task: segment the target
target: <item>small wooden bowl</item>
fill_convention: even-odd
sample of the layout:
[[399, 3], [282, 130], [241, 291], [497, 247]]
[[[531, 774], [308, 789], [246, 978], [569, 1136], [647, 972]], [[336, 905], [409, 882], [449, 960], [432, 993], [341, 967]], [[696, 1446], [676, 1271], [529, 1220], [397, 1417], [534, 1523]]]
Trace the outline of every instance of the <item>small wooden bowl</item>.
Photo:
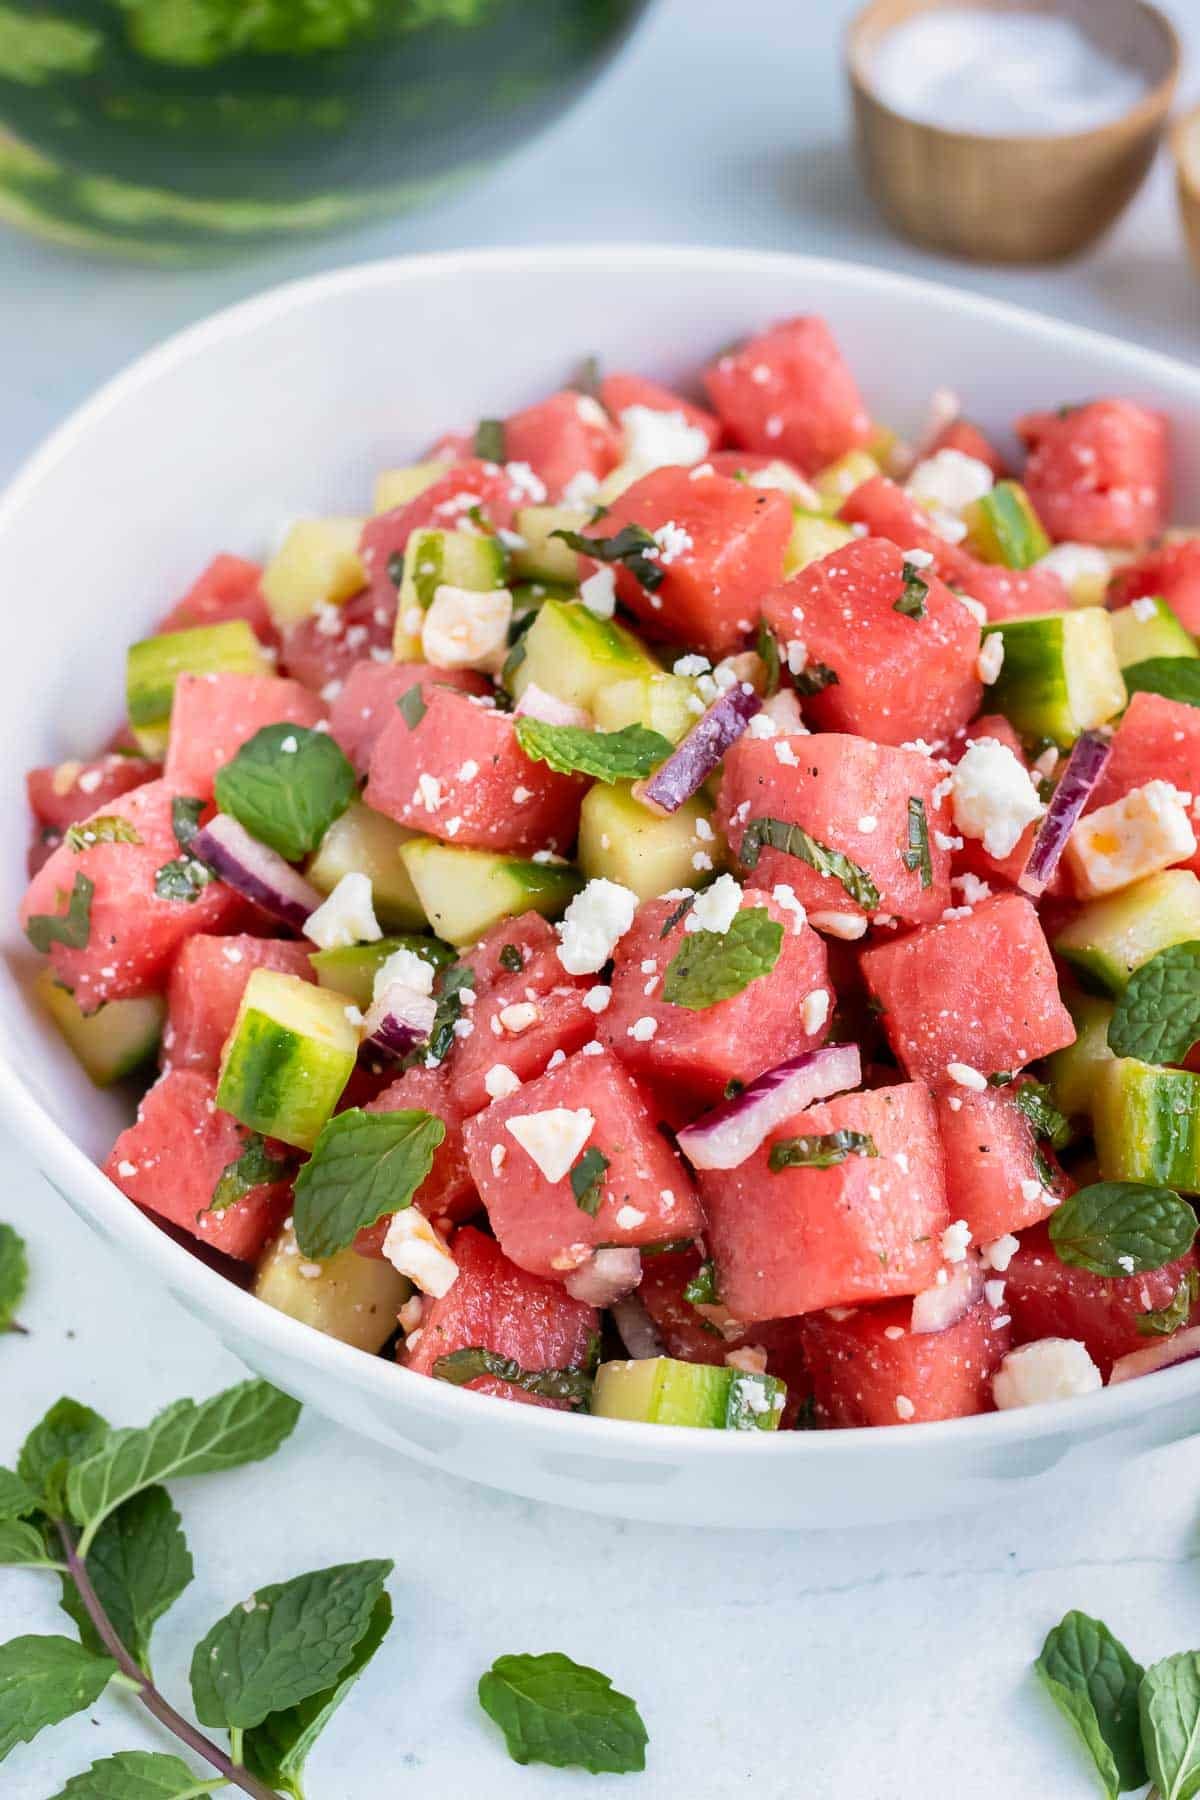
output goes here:
[[1079, 133], [987, 135], [945, 129], [903, 116], [884, 103], [873, 90], [873, 51], [886, 34], [918, 13], [963, 5], [965, 0], [872, 0], [849, 25], [845, 63], [853, 97], [858, 150], [866, 181], [886, 218], [900, 233], [932, 248], [979, 260], [1003, 262], [1050, 262], [1079, 252], [1110, 227], [1131, 199], [1150, 167], [1165, 126], [1181, 62], [1180, 42], [1165, 15], [1140, 0], [986, 0], [967, 0], [978, 9], [1060, 13], [1071, 17], [1099, 44], [1143, 71], [1148, 91], [1128, 113], [1097, 128]]
[[1173, 129], [1172, 144], [1176, 163], [1177, 185], [1181, 216], [1191, 258], [1200, 272], [1200, 108], [1196, 108], [1181, 118]]

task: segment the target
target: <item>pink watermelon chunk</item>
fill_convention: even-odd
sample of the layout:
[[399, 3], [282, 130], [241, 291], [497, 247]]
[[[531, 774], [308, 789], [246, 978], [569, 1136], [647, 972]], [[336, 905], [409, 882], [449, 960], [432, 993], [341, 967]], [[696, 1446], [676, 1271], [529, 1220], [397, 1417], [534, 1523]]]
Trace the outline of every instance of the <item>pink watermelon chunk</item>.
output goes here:
[[667, 387], [638, 375], [616, 372], [602, 378], [599, 392], [601, 402], [614, 420], [619, 421], [623, 412], [632, 407], [639, 407], [657, 413], [682, 415], [688, 426], [703, 432], [707, 438], [709, 451], [715, 449], [721, 440], [723, 428], [715, 414], [685, 399]]
[[997, 480], [1003, 479], [1007, 472], [1002, 455], [979, 426], [959, 416], [943, 426], [922, 451], [923, 456], [931, 456], [944, 449], [952, 449], [983, 463], [990, 469]]
[[909, 1075], [939, 1087], [947, 1086], [949, 1064], [961, 1064], [983, 1075], [1021, 1070], [1030, 1062], [1075, 1041], [1074, 1025], [1060, 998], [1052, 959], [1035, 908], [1023, 897], [1010, 893], [984, 900], [966, 915], [946, 920], [865, 951], [861, 960], [868, 985], [883, 1010], [883, 1025], [896, 1056]]
[[478, 990], [476, 1003], [469, 1011], [470, 1032], [459, 1037], [449, 1059], [450, 1084], [457, 1103], [468, 1116], [489, 1105], [488, 1076], [498, 1066], [525, 1083], [542, 1074], [553, 1055], [571, 1056], [595, 1035], [596, 1017], [586, 1006], [584, 986], [565, 973], [552, 949], [529, 956], [522, 971], [502, 974], [492, 985]]
[[233, 1027], [242, 994], [254, 968], [267, 968], [312, 981], [314, 977], [307, 949], [298, 942], [245, 935], [221, 936], [198, 935], [184, 941], [172, 967], [168, 989], [168, 1017], [163, 1039], [163, 1062], [167, 1067], [199, 1069], [215, 1073], [225, 1041]]
[[220, 554], [214, 558], [192, 586], [159, 622], [155, 633], [162, 634], [239, 619], [246, 620], [263, 643], [273, 645], [278, 644], [278, 636], [260, 589], [262, 570], [259, 564], [234, 555]]
[[38, 825], [60, 833], [69, 826], [105, 809], [110, 801], [162, 775], [162, 765], [142, 757], [110, 753], [85, 762], [70, 761], [29, 770], [26, 779], [29, 806]]
[[508, 473], [527, 467], [546, 492], [539, 497], [533, 483], [528, 498], [558, 501], [569, 483], [581, 473], [600, 480], [615, 467], [621, 455], [621, 437], [594, 398], [566, 389], [508, 417], [504, 430], [504, 452]]
[[[975, 1243], [983, 1246], [1006, 1234], [1018, 1232], [1048, 1216], [1074, 1187], [1047, 1144], [1038, 1145], [1029, 1121], [1015, 1102], [1016, 1087], [1001, 1087], [975, 1093], [960, 1089], [940, 1091], [936, 1098], [939, 1128], [945, 1153], [948, 1205], [954, 1218], [966, 1221]], [[1052, 1186], [1043, 1186], [1043, 1172], [1050, 1174]]]
[[934, 559], [933, 567], [945, 583], [965, 583], [976, 565], [973, 558], [942, 536], [935, 528], [930, 513], [895, 482], [880, 474], [869, 478], [854, 489], [843, 503], [839, 517], [848, 523], [865, 526], [870, 537], [886, 539], [903, 550], [916, 549], [927, 551]]
[[1017, 431], [1030, 453], [1023, 480], [1035, 509], [1052, 538], [1106, 545], [1136, 545], [1160, 533], [1167, 522], [1169, 504], [1168, 433], [1166, 417], [1132, 400], [1103, 399], [1053, 412], [1029, 414], [1017, 421]]
[[1164, 544], [1141, 555], [1118, 571], [1110, 584], [1108, 603], [1110, 607], [1122, 607], [1141, 597], [1160, 597], [1169, 605], [1184, 628], [1196, 636], [1200, 636], [1200, 537], [1190, 537]]
[[[698, 1202], [685, 1167], [658, 1130], [656, 1114], [639, 1084], [606, 1052], [594, 1055], [579, 1052], [509, 1097], [498, 1100], [465, 1124], [468, 1163], [502, 1249], [522, 1268], [547, 1278], [564, 1278], [599, 1245], [640, 1245], [696, 1236], [704, 1226]], [[506, 1126], [556, 1109], [589, 1114], [594, 1122], [582, 1147], [595, 1148], [608, 1158], [598, 1210], [593, 1215], [579, 1206], [567, 1175], [551, 1181]]]
[[164, 777], [181, 793], [208, 799], [212, 796], [214, 776], [258, 730], [270, 724], [290, 723], [313, 728], [328, 711], [319, 698], [297, 682], [282, 677], [235, 674], [184, 675], [178, 680], [173, 703]]
[[167, 1070], [143, 1098], [135, 1123], [118, 1137], [103, 1171], [137, 1205], [191, 1234], [201, 1243], [242, 1261], [253, 1261], [285, 1218], [291, 1203], [291, 1177], [260, 1185], [217, 1214], [207, 1211], [223, 1171], [243, 1153], [248, 1135], [231, 1115], [215, 1107], [216, 1079], [197, 1070]]
[[319, 612], [284, 629], [279, 669], [320, 695], [328, 703], [334, 700], [355, 666], [365, 658], [390, 663], [397, 606], [395, 589], [389, 596], [375, 597], [366, 589], [339, 607], [322, 608]]
[[831, 1427], [887, 1426], [964, 1417], [993, 1410], [991, 1379], [1011, 1344], [1011, 1328], [1005, 1315], [981, 1299], [955, 1324], [937, 1333], [913, 1333], [910, 1328], [911, 1304], [898, 1300], [835, 1317], [826, 1312], [807, 1315], [801, 1330], [818, 1422]]
[[[569, 1297], [559, 1283], [542, 1280], [509, 1260], [495, 1241], [469, 1225], [455, 1233], [452, 1247], [459, 1274], [446, 1295], [427, 1304], [420, 1329], [410, 1335], [401, 1363], [419, 1374], [432, 1375], [438, 1359], [463, 1348], [487, 1348], [518, 1363], [526, 1370], [584, 1368], [600, 1319], [595, 1309]], [[467, 1384], [475, 1391], [511, 1401], [562, 1410], [569, 1403], [545, 1399], [486, 1375]]]
[[[415, 1066], [407, 1070], [364, 1109], [369, 1112], [387, 1112], [412, 1109], [426, 1111], [443, 1120], [446, 1134], [436, 1153], [430, 1173], [415, 1193], [412, 1204], [443, 1228], [471, 1217], [482, 1209], [466, 1161], [462, 1129], [464, 1117], [452, 1094], [445, 1070]], [[382, 1246], [391, 1218], [389, 1214], [375, 1224], [359, 1232], [354, 1245], [360, 1254], [382, 1257]]]
[[418, 683], [424, 692], [429, 686], [440, 685], [479, 695], [489, 692], [487, 679], [472, 670], [443, 670], [422, 662], [384, 663], [369, 660], [355, 663], [329, 709], [330, 733], [359, 772], [366, 775], [375, 743], [393, 717], [399, 700]]
[[975, 562], [956, 584], [985, 608], [989, 621], [1000, 621], [1017, 617], [1067, 610], [1073, 605], [1069, 592], [1060, 577], [1052, 570], [1034, 566], [1024, 570], [1009, 569], [1001, 565]]
[[[1122, 797], [1131, 790], [1155, 779], [1167, 780], [1186, 793], [1200, 793], [1200, 708], [1148, 692], [1134, 693], [1113, 737], [1109, 762], [1089, 801], [1088, 812]], [[1180, 865], [1200, 872], [1200, 850], [1188, 863]]]
[[847, 451], [868, 443], [874, 428], [857, 386], [825, 321], [809, 316], [784, 320], [721, 357], [705, 371], [704, 380], [711, 402], [733, 441], [747, 449], [781, 456], [796, 464], [806, 474], [812, 474]]
[[[737, 1169], [702, 1173], [700, 1183], [720, 1297], [737, 1320], [767, 1320], [915, 1293], [933, 1284], [942, 1261], [939, 1237], [951, 1221], [946, 1202], [943, 1158], [931, 1095], [921, 1083], [914, 1083], [837, 1096], [794, 1116]], [[823, 1135], [845, 1129], [865, 1134], [873, 1141], [877, 1155], [851, 1153], [835, 1166], [770, 1169], [769, 1154], [773, 1143], [799, 1136]]]

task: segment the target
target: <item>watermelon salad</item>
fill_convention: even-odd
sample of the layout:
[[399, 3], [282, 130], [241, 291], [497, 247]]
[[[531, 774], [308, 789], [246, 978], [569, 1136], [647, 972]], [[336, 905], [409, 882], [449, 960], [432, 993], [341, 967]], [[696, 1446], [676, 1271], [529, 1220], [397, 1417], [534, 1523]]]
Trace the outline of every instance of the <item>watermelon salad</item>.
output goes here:
[[640, 375], [598, 370], [511, 415], [448, 431], [419, 462], [380, 473], [370, 515], [296, 521], [265, 565], [223, 552], [127, 654], [126, 723], [93, 757], [29, 772], [34, 837], [21, 924], [42, 959], [36, 993], [94, 1082], [139, 1079], [143, 1097], [104, 1165], [109, 1180], [176, 1239], [275, 1308], [364, 1351], [505, 1402], [721, 1431], [838, 1428], [936, 1421], [1079, 1395], [1200, 1354], [1195, 1198], [1200, 1192], [1200, 536], [1170, 531], [1167, 421], [1131, 399], [1091, 398], [1027, 416], [998, 444], [939, 392], [920, 440], [906, 444], [874, 417], [825, 322], [798, 316], [715, 356], [687, 396]]

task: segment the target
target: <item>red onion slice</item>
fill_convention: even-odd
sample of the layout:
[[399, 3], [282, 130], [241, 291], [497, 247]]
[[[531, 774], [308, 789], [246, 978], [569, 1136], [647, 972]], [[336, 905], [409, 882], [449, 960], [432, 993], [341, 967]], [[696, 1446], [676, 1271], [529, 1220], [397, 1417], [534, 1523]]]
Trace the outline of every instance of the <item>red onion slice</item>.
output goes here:
[[218, 877], [271, 915], [301, 931], [309, 915], [321, 905], [323, 896], [274, 850], [254, 839], [236, 819], [220, 812], [193, 834], [186, 851], [208, 865]]
[[1071, 833], [1107, 764], [1111, 748], [1110, 739], [1098, 732], [1085, 730], [1075, 742], [1036, 835], [1025, 868], [1018, 881], [1019, 890], [1032, 898], [1039, 899], [1053, 876]]
[[913, 1297], [910, 1329], [915, 1334], [930, 1334], [939, 1333], [958, 1323], [979, 1300], [983, 1291], [983, 1279], [979, 1258], [970, 1252], [962, 1261], [948, 1268], [946, 1281], [919, 1292]]
[[364, 1041], [388, 1054], [400, 1057], [428, 1040], [435, 1020], [437, 1004], [433, 998], [400, 981], [392, 981], [373, 1003], [364, 1019]]
[[637, 1361], [666, 1355], [666, 1348], [654, 1322], [640, 1298], [634, 1292], [613, 1303], [611, 1310], [614, 1325], [630, 1358]]
[[1177, 1332], [1169, 1338], [1118, 1358], [1113, 1365], [1109, 1380], [1111, 1386], [1181, 1363], [1200, 1358], [1200, 1326], [1194, 1326]]
[[606, 1308], [630, 1294], [640, 1283], [642, 1272], [640, 1251], [635, 1247], [608, 1247], [595, 1250], [583, 1264], [566, 1276], [563, 1287], [575, 1299], [599, 1308]]
[[862, 1078], [860, 1053], [857, 1044], [827, 1045], [792, 1058], [759, 1076], [737, 1095], [677, 1132], [677, 1144], [695, 1168], [728, 1170], [740, 1166], [762, 1145], [769, 1133], [788, 1118], [829, 1095], [859, 1086]]
[[525, 689], [513, 709], [513, 717], [526, 716], [553, 725], [587, 728], [593, 724], [591, 715], [583, 709], [562, 700], [531, 682]]
[[633, 787], [635, 798], [665, 814], [673, 814], [693, 795], [716, 767], [730, 747], [743, 735], [751, 719], [762, 709], [762, 699], [748, 684], [739, 683], [719, 697], [698, 720], [672, 753], [649, 778]]

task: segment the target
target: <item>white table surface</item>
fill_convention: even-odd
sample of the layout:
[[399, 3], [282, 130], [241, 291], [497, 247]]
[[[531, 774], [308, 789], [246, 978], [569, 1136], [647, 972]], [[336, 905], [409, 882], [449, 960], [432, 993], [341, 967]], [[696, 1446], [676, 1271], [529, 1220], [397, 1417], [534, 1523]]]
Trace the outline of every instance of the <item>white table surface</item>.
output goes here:
[[[620, 1789], [652, 1799], [859, 1800], [1086, 1800], [1095, 1790], [1063, 1727], [1026, 1672], [1046, 1629], [1071, 1605], [1103, 1614], [1144, 1661], [1200, 1642], [1200, 1443], [1154, 1453], [1100, 1492], [1069, 1485], [1000, 1514], [845, 1534], [738, 1535], [607, 1522], [492, 1494], [397, 1461], [310, 1416], [271, 1464], [176, 1489], [200, 1573], [159, 1631], [156, 1664], [165, 1685], [184, 1694], [191, 1643], [253, 1585], [328, 1562], [370, 1555], [394, 1556], [398, 1626], [311, 1762], [310, 1800], [370, 1800], [419, 1790], [453, 1800], [616, 1793], [617, 1779], [513, 1766], [472, 1698], [477, 1675], [503, 1651], [561, 1649], [602, 1668], [639, 1700], [651, 1734], [649, 1773]], [[663, 0], [624, 58], [569, 118], [471, 192], [430, 214], [197, 274], [108, 266], [0, 235], [0, 478], [93, 386], [163, 334], [278, 279], [386, 253], [478, 243], [616, 238], [730, 242], [827, 253], [928, 273], [1192, 357], [1200, 347], [1200, 290], [1185, 270], [1165, 166], [1105, 246], [1068, 269], [1044, 274], [968, 268], [926, 256], [887, 237], [859, 192], [847, 150], [837, 45], [847, 0]], [[23, 1313], [32, 1335], [0, 1342], [0, 1461], [11, 1460], [23, 1429], [62, 1392], [71, 1392], [119, 1422], [137, 1422], [177, 1395], [208, 1393], [242, 1373], [213, 1337], [125, 1271], [10, 1147], [0, 1147], [0, 1211], [28, 1236], [35, 1275]], [[110, 1699], [10, 1758], [0, 1783], [7, 1800], [46, 1800], [72, 1771], [115, 1749], [161, 1745], [127, 1700]], [[0, 1576], [1, 1633], [60, 1630], [48, 1577]], [[1175, 20], [1200, 47], [1199, 0], [1173, 0]]]

